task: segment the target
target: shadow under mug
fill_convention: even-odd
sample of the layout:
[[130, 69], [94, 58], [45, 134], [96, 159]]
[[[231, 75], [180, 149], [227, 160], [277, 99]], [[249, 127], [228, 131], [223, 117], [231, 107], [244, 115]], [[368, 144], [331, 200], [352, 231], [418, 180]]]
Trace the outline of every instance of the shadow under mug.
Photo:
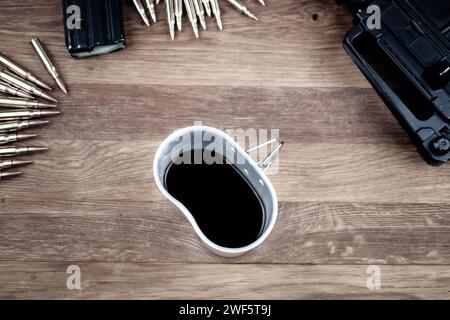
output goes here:
[[[161, 193], [175, 205], [188, 220], [196, 233], [206, 247], [216, 254], [227, 257], [239, 256], [257, 247], [268, 237], [276, 222], [278, 211], [278, 202], [276, 193], [271, 183], [264, 172], [269, 167], [280, 151], [282, 143], [275, 139], [245, 151], [235, 140], [223, 131], [207, 126], [193, 126], [178, 130], [165, 139], [159, 147], [154, 158], [153, 171], [156, 183]], [[217, 149], [223, 150], [223, 158], [234, 167], [252, 188], [262, 204], [264, 217], [262, 229], [258, 237], [250, 244], [237, 248], [230, 248], [219, 245], [210, 240], [199, 226], [193, 214], [179, 201], [170, 194], [165, 184], [165, 178], [169, 167], [173, 164], [174, 154], [180, 150], [187, 151], [202, 148], [217, 147], [213, 144], [220, 144]], [[256, 162], [248, 153], [273, 143], [277, 144], [273, 151], [264, 161]]]

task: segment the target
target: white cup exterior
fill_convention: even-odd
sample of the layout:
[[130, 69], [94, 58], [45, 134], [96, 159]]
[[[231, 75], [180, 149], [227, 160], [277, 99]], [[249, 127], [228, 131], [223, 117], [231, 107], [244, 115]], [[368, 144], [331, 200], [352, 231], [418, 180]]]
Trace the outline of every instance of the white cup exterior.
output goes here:
[[[264, 242], [271, 232], [276, 222], [278, 211], [278, 202], [276, 193], [270, 181], [258, 165], [247, 153], [247, 152], [228, 135], [224, 132], [215, 128], [204, 126], [190, 126], [176, 131], [166, 138], [159, 147], [155, 155], [153, 166], [153, 170], [155, 181], [162, 194], [178, 208], [191, 224], [194, 230], [205, 246], [213, 252], [221, 256], [228, 257], [236, 257], [256, 248]], [[244, 158], [246, 164], [252, 173], [253, 180], [257, 179], [260, 185], [258, 187], [261, 191], [255, 190], [263, 202], [267, 203], [266, 210], [266, 223], [260, 236], [252, 243], [243, 247], [237, 248], [229, 248], [217, 245], [205, 236], [193, 216], [185, 206], [171, 195], [166, 189], [163, 180], [168, 167], [167, 162], [167, 157], [170, 156], [174, 144], [178, 143], [180, 138], [190, 134], [198, 133], [199, 132], [206, 133], [224, 139], [226, 146], [232, 148]], [[248, 174], [249, 170], [243, 169]]]

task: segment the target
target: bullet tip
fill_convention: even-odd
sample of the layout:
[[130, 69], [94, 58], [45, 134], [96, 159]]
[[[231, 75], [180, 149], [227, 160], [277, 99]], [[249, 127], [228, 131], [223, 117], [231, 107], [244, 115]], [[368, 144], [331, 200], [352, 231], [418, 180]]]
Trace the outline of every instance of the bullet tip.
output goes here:
[[42, 88], [47, 90], [52, 92], [53, 88], [49, 86], [49, 85], [42, 81], [38, 79], [35, 79], [35, 84], [36, 84]]
[[42, 92], [41, 97], [47, 100], [52, 101], [56, 103], [58, 103], [58, 100], [54, 98], [47, 94], [43, 93]]
[[55, 116], [61, 114], [61, 111], [57, 110], [42, 110], [41, 113], [42, 116]]
[[11, 167], [12, 167], [20, 166], [29, 165], [33, 164], [33, 162], [28, 160], [11, 160]]
[[38, 136], [38, 134], [35, 134], [32, 133], [28, 134], [16, 134], [17, 141], [18, 140], [23, 140], [30, 139], [34, 138]]
[[54, 104], [38, 103], [38, 107], [42, 108], [46, 108], [53, 109], [58, 107], [56, 106], [58, 105]]
[[157, 22], [156, 15], [154, 11], [150, 11], [151, 13], [151, 17], [153, 22], [156, 23]]
[[15, 177], [22, 174], [22, 173], [18, 171], [16, 172], [0, 172], [0, 179], [7, 179]]
[[68, 92], [64, 84], [60, 78], [56, 78], [55, 80], [57, 84], [63, 92], [64, 92], [67, 96]]
[[21, 97], [27, 99], [33, 99], [35, 98], [31, 95], [27, 93], [20, 91], [16, 91], [16, 95], [19, 97]]
[[196, 38], [198, 39], [199, 38], [199, 34], [198, 29], [196, 24], [194, 25], [193, 26], [193, 30]]
[[175, 38], [175, 28], [174, 24], [169, 24], [169, 28], [170, 34], [171, 39], [174, 40]]
[[182, 19], [180, 15], [177, 15], [176, 18], [176, 23], [178, 31], [182, 31]]
[[50, 123], [50, 121], [46, 120], [29, 120], [28, 125], [30, 127], [40, 126], [45, 125]]
[[33, 146], [35, 147], [27, 147], [28, 152], [34, 152], [32, 153], [39, 152], [44, 152], [48, 150], [48, 148], [46, 147], [39, 147]]

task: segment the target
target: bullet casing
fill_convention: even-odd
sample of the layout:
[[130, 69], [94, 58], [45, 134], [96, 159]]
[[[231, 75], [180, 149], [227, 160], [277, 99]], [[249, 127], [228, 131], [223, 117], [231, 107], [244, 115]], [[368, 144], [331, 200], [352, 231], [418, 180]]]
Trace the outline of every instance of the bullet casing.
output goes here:
[[209, 16], [207, 17], [211, 17], [211, 9], [209, 0], [202, 0], [204, 8], [205, 8], [206, 12], [206, 14]]
[[0, 92], [15, 96], [22, 98], [29, 99], [33, 99], [33, 96], [17, 88], [11, 86], [5, 83], [0, 82]]
[[17, 136], [17, 134], [10, 134], [4, 135], [0, 134], [0, 145], [2, 145], [18, 141]]
[[48, 95], [42, 90], [37, 87], [31, 83], [18, 77], [15, 75], [5, 70], [0, 70], [0, 78], [9, 84], [10, 84], [23, 90], [28, 93], [38, 96], [51, 101], [57, 102], [57, 100], [52, 97]]
[[0, 69], [0, 80], [2, 80], [9, 85], [26, 91], [31, 93], [33, 89], [34, 84], [24, 79], [23, 79], [6, 69], [2, 69], [1, 71]]
[[7, 122], [0, 122], [0, 133], [8, 132], [12, 132], [17, 131], [24, 129], [28, 129], [29, 128], [27, 123], [24, 122], [26, 121], [11, 121]]
[[10, 143], [24, 140], [33, 138], [37, 136], [36, 134], [21, 134], [16, 133], [12, 134], [0, 134], [0, 145], [4, 145]]
[[30, 110], [24, 109], [26, 110], [12, 110], [0, 111], [0, 120], [4, 121], [20, 119], [28, 119], [44, 117], [49, 116], [54, 116], [60, 114], [60, 112], [59, 111], [47, 110]]
[[186, 12], [193, 29], [194, 33], [197, 39], [199, 37], [197, 23], [197, 18], [194, 5], [193, 2], [193, 0], [184, 0], [184, 3], [186, 8]]
[[205, 12], [202, 4], [201, 0], [193, 0], [195, 10], [198, 17], [201, 25], [204, 30], [206, 30]]
[[133, 0], [133, 2], [142, 19], [147, 26], [150, 27], [150, 24], [148, 18], [146, 14], [145, 9], [140, 0]]
[[167, 18], [170, 35], [172, 40], [174, 40], [175, 36], [175, 17], [174, 4], [174, 0], [166, 0], [166, 8]]
[[60, 76], [56, 67], [50, 58], [39, 38], [32, 38], [31, 43], [48, 72], [53, 78], [57, 84], [65, 94], [67, 94], [67, 90]]
[[53, 104], [40, 103], [39, 101], [23, 99], [9, 98], [1, 98], [0, 96], [0, 108], [4, 107], [11, 108], [19, 108], [23, 109], [30, 108], [38, 109], [43, 108], [54, 108], [57, 106]]
[[46, 151], [48, 149], [45, 147], [31, 147], [27, 146], [23, 147], [11, 146], [9, 147], [0, 147], [0, 157], [9, 157], [27, 154]]
[[223, 26], [221, 18], [221, 12], [218, 0], [210, 0], [211, 8], [214, 15], [219, 29], [222, 30], [223, 28]]
[[14, 132], [17, 131], [36, 127], [48, 124], [50, 122], [47, 120], [14, 120], [16, 121], [0, 122], [0, 133]]
[[48, 90], [52, 90], [52, 88], [44, 82], [35, 76], [30, 72], [26, 70], [4, 54], [0, 53], [0, 64], [6, 67], [14, 73], [19, 76], [43, 88]]
[[154, 0], [146, 0], [146, 4], [153, 22], [155, 23], [157, 22], [156, 18], [155, 5]]
[[[259, 20], [258, 19], [244, 4], [237, 0], [227, 0], [230, 4], [243, 14], [255, 20]], [[217, 2], [219, 0], [212, 0], [210, 1], [215, 1]]]
[[16, 167], [21, 166], [32, 164], [32, 161], [24, 160], [0, 160], [0, 170], [8, 169]]
[[178, 31], [181, 31], [182, 29], [182, 24], [183, 6], [183, 0], [174, 0], [176, 21]]

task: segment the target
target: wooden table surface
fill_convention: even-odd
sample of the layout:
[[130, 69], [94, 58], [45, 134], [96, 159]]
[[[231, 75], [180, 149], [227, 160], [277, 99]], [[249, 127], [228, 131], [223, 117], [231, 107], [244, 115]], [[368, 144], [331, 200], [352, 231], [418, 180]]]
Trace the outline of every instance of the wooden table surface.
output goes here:
[[[425, 164], [403, 130], [342, 49], [342, 39], [351, 26], [351, 15], [332, 0], [294, 0], [270, 1], [265, 8], [250, 0], [245, 2], [260, 18], [259, 23], [245, 18], [222, 1], [223, 32], [218, 32], [212, 19], [208, 19], [208, 30], [196, 41], [186, 21], [175, 42], [169, 40], [163, 4], [158, 7], [160, 21], [149, 30], [144, 26], [130, 1], [123, 2], [127, 49], [121, 52], [80, 61], [71, 60], [65, 48], [61, 5], [60, 1], [3, 0], [0, 4], [0, 50], [46, 80], [51, 81], [29, 44], [31, 37], [38, 35], [47, 46], [70, 90], [68, 97], [56, 92], [63, 115], [53, 120], [50, 126], [37, 130], [41, 136], [31, 144], [49, 146], [50, 152], [32, 157], [36, 164], [23, 169], [23, 177], [0, 183], [0, 298], [411, 298], [450, 299], [450, 166], [435, 168]], [[204, 248], [185, 219], [157, 190], [152, 173], [154, 152], [162, 140], [176, 129], [191, 125], [195, 121], [221, 128], [278, 129], [286, 145], [282, 152], [278, 174], [269, 176], [279, 196], [279, 217], [273, 233], [261, 247], [241, 257], [230, 259], [218, 257]], [[67, 290], [68, 265], [78, 265], [81, 269], [81, 290]], [[369, 265], [380, 266], [381, 289], [369, 290], [367, 285]]]

